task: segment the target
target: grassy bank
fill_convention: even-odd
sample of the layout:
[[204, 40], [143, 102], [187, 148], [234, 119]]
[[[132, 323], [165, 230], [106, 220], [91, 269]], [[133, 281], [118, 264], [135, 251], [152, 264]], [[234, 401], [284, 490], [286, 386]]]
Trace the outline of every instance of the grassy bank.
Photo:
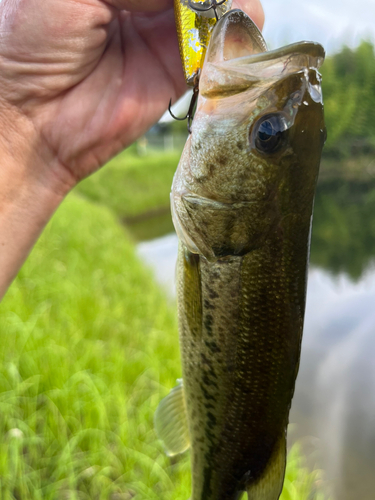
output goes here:
[[140, 215], [152, 213], [169, 208], [169, 195], [172, 181], [180, 156], [180, 152], [166, 153], [157, 153], [145, 156], [138, 156], [131, 151], [125, 151], [114, 159], [103, 169], [84, 181], [76, 188], [79, 193], [90, 200], [104, 205], [110, 208], [122, 219], [131, 219]]
[[[165, 456], [153, 430], [153, 414], [160, 398], [166, 394], [180, 375], [180, 368], [175, 310], [168, 305], [149, 273], [138, 261], [126, 233], [109, 210], [71, 195], [52, 220], [0, 307], [0, 324], [2, 343], [0, 367], [0, 498], [4, 500], [64, 500], [68, 499], [109, 500], [173, 500], [189, 499], [190, 481], [188, 453], [172, 460]], [[283, 500], [308, 500], [321, 498], [310, 494], [318, 479], [318, 473], [309, 474], [296, 449], [290, 457]]]
[[186, 460], [172, 466], [155, 439], [152, 423], [153, 413], [159, 399], [180, 375], [175, 315], [147, 272], [137, 260], [124, 232], [108, 210], [96, 207], [72, 196], [61, 208], [51, 223], [1, 305], [0, 320], [2, 338], [0, 384], [0, 479], [2, 499], [125, 499], [137, 492], [140, 498], [185, 498], [180, 489], [187, 489], [188, 481], [181, 473], [187, 469]]

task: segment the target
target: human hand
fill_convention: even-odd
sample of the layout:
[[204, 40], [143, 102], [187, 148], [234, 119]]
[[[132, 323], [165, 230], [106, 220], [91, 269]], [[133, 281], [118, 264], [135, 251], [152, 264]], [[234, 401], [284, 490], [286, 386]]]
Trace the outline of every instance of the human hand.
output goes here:
[[[172, 0], [3, 0], [0, 6], [0, 100], [5, 108], [9, 109], [10, 119], [28, 140], [33, 140], [41, 158], [40, 168], [47, 166], [46, 176], [52, 172], [63, 182], [62, 189], [69, 188], [95, 170], [115, 154], [133, 142], [161, 117], [170, 98], [175, 99], [186, 90], [178, 50]], [[236, 4], [247, 11], [259, 25], [263, 25], [263, 15], [259, 0], [241, 0]]]
[[[15, 276], [39, 235], [62, 199], [77, 182], [92, 173], [117, 153], [144, 133], [164, 112], [170, 98], [176, 98], [186, 90], [178, 49], [172, 0], [0, 0], [0, 279], [0, 299]], [[259, 26], [263, 26], [263, 11], [259, 0], [237, 0], [233, 6], [244, 9]]]

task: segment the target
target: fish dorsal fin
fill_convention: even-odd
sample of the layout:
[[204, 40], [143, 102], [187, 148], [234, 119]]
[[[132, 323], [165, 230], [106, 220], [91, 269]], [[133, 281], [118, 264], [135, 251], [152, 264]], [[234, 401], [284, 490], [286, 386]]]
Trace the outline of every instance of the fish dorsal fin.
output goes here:
[[247, 487], [248, 500], [278, 500], [281, 495], [285, 472], [286, 462], [286, 440], [285, 433], [283, 433], [276, 446], [266, 469], [258, 480]]
[[158, 438], [163, 441], [167, 455], [172, 456], [182, 453], [190, 447], [190, 441], [187, 418], [186, 406], [182, 381], [178, 385], [173, 388], [169, 394], [161, 401], [156, 411], [154, 420], [155, 428]]

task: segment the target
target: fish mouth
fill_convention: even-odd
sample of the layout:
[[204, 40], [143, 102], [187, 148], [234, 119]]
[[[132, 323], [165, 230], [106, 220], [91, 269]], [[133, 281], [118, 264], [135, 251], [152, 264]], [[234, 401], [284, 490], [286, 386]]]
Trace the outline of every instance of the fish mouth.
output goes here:
[[[205, 97], [224, 97], [242, 92], [250, 88], [266, 85], [297, 73], [312, 69], [318, 70], [324, 62], [325, 54], [324, 48], [318, 42], [302, 41], [268, 51], [263, 38], [257, 27], [247, 15], [238, 9], [234, 9], [223, 16], [214, 28], [202, 71], [200, 82], [200, 92]], [[235, 33], [241, 32], [240, 40], [242, 45], [238, 43]]]
[[266, 81], [274, 79], [280, 79], [307, 69], [314, 69], [318, 70], [323, 64], [325, 57], [325, 50], [318, 42], [302, 41], [269, 51], [212, 64], [218, 69], [225, 72], [234, 73], [238, 75], [247, 76], [252, 82], [261, 81]]
[[321, 44], [311, 41], [302, 41], [272, 50], [260, 53], [242, 57], [222, 62], [223, 65], [228, 65], [232, 64], [239, 66], [263, 62], [267, 62], [276, 60], [280, 58], [286, 58], [299, 56], [301, 59], [301, 70], [305, 65], [306, 61], [301, 58], [308, 57], [313, 59], [315, 63], [315, 67], [318, 69], [323, 63], [325, 58], [325, 50]]
[[248, 15], [239, 9], [232, 9], [223, 15], [214, 28], [211, 38], [210, 45], [207, 52], [206, 61], [213, 63], [233, 64], [237, 65], [264, 62], [280, 58], [287, 58], [293, 55], [308, 56], [316, 59], [317, 66], [320, 67], [324, 60], [325, 56], [325, 51], [320, 43], [309, 41], [303, 41], [294, 43], [272, 50], [268, 50], [267, 46], [262, 34], [256, 25]]

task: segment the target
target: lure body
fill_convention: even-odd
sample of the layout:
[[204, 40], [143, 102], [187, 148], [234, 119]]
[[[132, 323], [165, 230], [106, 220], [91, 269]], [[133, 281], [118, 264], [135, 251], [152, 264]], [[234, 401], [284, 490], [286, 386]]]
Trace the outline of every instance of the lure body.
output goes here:
[[[188, 0], [175, 0], [174, 3], [176, 24], [179, 43], [180, 54], [186, 81], [189, 85], [193, 86], [195, 77], [203, 65], [204, 59], [213, 28], [216, 23], [216, 19], [214, 10], [204, 11], [195, 11], [189, 5]], [[232, 0], [228, 0], [217, 8], [217, 12], [220, 17], [231, 8]], [[205, 8], [209, 7], [210, 3], [206, 1], [191, 0], [191, 4], [197, 6], [197, 8]]]

